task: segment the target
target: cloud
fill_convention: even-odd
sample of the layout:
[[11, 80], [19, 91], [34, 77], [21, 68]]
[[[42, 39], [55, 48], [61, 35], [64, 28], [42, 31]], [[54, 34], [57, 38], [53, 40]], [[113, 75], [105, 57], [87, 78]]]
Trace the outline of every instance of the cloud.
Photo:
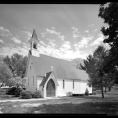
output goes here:
[[80, 37], [80, 31], [79, 33], [78, 28], [74, 27], [72, 27], [72, 36], [73, 38], [77, 38]]
[[1, 39], [0, 38], [0, 43], [4, 44], [3, 43], [5, 42]]
[[0, 25], [0, 30], [7, 32], [11, 32], [9, 30], [1, 26]]
[[64, 41], [64, 42], [60, 48], [60, 50], [65, 50], [63, 51], [71, 49], [71, 43], [68, 41]]
[[31, 32], [27, 31], [23, 31], [21, 32], [25, 33], [25, 37], [23, 37], [27, 39], [27, 41], [31, 38], [32, 34]]
[[75, 49], [85, 48], [89, 47], [88, 46], [89, 41], [93, 39], [93, 36], [89, 36], [91, 37], [82, 37], [82, 40], [75, 44], [74, 45]]
[[88, 25], [88, 27], [92, 28], [96, 25], [95, 24], [92, 24]]
[[85, 33], [89, 33], [89, 30], [85, 30]]
[[12, 37], [11, 40], [18, 44], [22, 43], [20, 42], [22, 41], [16, 38], [17, 37]]
[[49, 46], [54, 47], [57, 45], [54, 43], [55, 42], [50, 40], [48, 44]]
[[[40, 44], [39, 48], [39, 52], [42, 54], [44, 54], [55, 57], [67, 60], [71, 60], [77, 58], [84, 58], [85, 59], [87, 55], [88, 57], [88, 53], [80, 50], [81, 49], [74, 50], [72, 49], [71, 44], [69, 41], [64, 41], [64, 43], [60, 46], [61, 47], [57, 49], [56, 47], [55, 49], [55, 46], [47, 44], [46, 44], [42, 41], [40, 41], [41, 46]], [[53, 41], [52, 43], [54, 43]]]
[[47, 34], [52, 34], [57, 36], [57, 37], [63, 41], [64, 41], [64, 37], [65, 39], [64, 35], [61, 34], [61, 32], [57, 32], [53, 26], [50, 30], [49, 28], [46, 29], [46, 33], [42, 33], [42, 34], [44, 38], [46, 34], [49, 35]]
[[15, 47], [17, 48], [11, 47], [2, 47], [1, 50], [0, 55], [6, 56], [7, 55], [11, 56], [12, 54], [17, 53], [18, 53], [25, 56], [26, 55], [28, 55], [28, 50], [24, 48], [20, 47]]
[[92, 41], [94, 42], [89, 45], [91, 46], [97, 46], [103, 42], [104, 38], [103, 34], [100, 33], [98, 37], [95, 41]]
[[0, 27], [0, 35], [3, 37], [10, 37], [14, 35], [7, 29], [1, 26]]
[[[56, 28], [54, 27], [51, 28], [47, 28], [45, 32], [41, 32], [41, 38], [42, 38], [39, 42], [38, 49], [39, 47], [39, 53], [55, 57], [63, 59], [69, 60], [77, 58], [84, 58], [84, 60], [89, 53], [88, 52], [83, 49], [86, 48], [88, 45], [90, 40], [94, 39], [93, 38], [92, 36], [80, 36], [81, 40], [76, 43], [73, 46], [70, 41], [66, 40], [65, 41], [65, 36], [61, 34], [61, 32], [56, 31]], [[2, 47], [1, 50], [0, 54], [5, 55], [12, 55], [14, 53], [18, 53], [24, 55], [28, 55], [28, 52], [29, 48], [30, 48], [28, 43], [24, 42], [25, 38], [27, 41], [33, 35], [28, 31], [22, 31], [18, 34], [17, 35], [16, 33], [17, 37], [12, 35], [12, 37], [10, 39], [16, 43], [15, 47], [14, 44], [11, 46]], [[80, 35], [78, 28], [73, 27], [73, 36], [75, 37], [79, 37]], [[19, 46], [16, 45], [19, 44], [23, 44]], [[24, 39], [22, 40], [18, 40], [22, 38]]]

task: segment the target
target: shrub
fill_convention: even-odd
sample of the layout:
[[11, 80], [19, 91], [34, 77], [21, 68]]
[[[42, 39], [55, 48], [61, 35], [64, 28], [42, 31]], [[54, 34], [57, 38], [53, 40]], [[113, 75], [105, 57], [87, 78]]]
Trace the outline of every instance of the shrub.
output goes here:
[[89, 92], [87, 88], [86, 87], [85, 95], [87, 95], [88, 97], [89, 93]]
[[32, 92], [30, 91], [24, 91], [26, 90], [22, 91], [20, 95], [22, 99], [28, 99], [32, 98]]
[[42, 98], [42, 96], [40, 92], [41, 91], [36, 91], [32, 94], [32, 98]]
[[67, 92], [67, 96], [72, 96], [73, 95], [72, 92]]
[[15, 97], [19, 97], [22, 90], [21, 88], [17, 87], [10, 87], [12, 88], [8, 88], [8, 91], [7, 89], [6, 94], [10, 95], [14, 95]]

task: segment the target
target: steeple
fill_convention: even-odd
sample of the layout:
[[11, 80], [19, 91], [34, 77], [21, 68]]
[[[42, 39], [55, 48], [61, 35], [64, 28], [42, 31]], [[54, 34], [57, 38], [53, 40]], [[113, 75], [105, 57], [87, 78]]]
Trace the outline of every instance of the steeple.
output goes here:
[[39, 41], [36, 33], [35, 29], [33, 29], [33, 32], [31, 37], [29, 41], [30, 45], [30, 51], [31, 55], [36, 56], [38, 56], [39, 58], [38, 46]]
[[33, 29], [32, 40], [35, 40], [33, 41], [38, 42], [38, 39], [35, 29]]

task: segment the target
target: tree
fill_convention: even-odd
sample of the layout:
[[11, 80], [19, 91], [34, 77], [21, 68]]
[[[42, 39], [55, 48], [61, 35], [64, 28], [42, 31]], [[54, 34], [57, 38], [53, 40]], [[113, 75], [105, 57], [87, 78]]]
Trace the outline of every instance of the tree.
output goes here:
[[[99, 13], [98, 16], [102, 18], [104, 21], [104, 22], [107, 26], [102, 27], [101, 32], [102, 30], [103, 35], [105, 36], [104, 43], [108, 43], [110, 46], [110, 48], [109, 53], [110, 51], [108, 64], [109, 66], [109, 70], [113, 70], [116, 71], [115, 68], [118, 67], [118, 3], [114, 2], [116, 3], [111, 2], [109, 3], [105, 3], [100, 5]], [[118, 74], [118, 71], [117, 72]], [[118, 80], [117, 81], [118, 83]]]
[[103, 88], [106, 86], [105, 82], [108, 81], [105, 77], [105, 70], [104, 72], [106, 65], [106, 60], [109, 53], [108, 52], [103, 46], [98, 46], [98, 48], [94, 51], [93, 55], [89, 55], [85, 61], [84, 59], [84, 64], [80, 64], [80, 69], [81, 69], [87, 72], [90, 78], [89, 80], [89, 84], [90, 84], [94, 87], [96, 87], [100, 89], [101, 90], [102, 98], [104, 98], [104, 92]]
[[6, 64], [2, 63], [0, 63], [0, 80], [1, 82], [7, 84], [5, 85], [9, 85], [9, 80], [12, 76], [12, 74], [10, 70]]
[[24, 56], [23, 58], [23, 56], [16, 53], [11, 56], [12, 57], [7, 56], [3, 59], [4, 63], [8, 66], [11, 71], [12, 75], [13, 75], [11, 79], [9, 79], [8, 83], [9, 81], [9, 86], [14, 86], [19, 87], [23, 85], [23, 80], [24, 82], [23, 78], [25, 75], [26, 70], [27, 60], [28, 59], [27, 56]]
[[23, 78], [24, 77], [26, 69], [27, 60], [27, 56], [23, 57], [23, 56], [16, 53], [11, 56], [12, 57], [7, 56], [2, 60], [7, 64], [11, 71], [13, 75], [13, 77], [21, 76], [19, 77]]

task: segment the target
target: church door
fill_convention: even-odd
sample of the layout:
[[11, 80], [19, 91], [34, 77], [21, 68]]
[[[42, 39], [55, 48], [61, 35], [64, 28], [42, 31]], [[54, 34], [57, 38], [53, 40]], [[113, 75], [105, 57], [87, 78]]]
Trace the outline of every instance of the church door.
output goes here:
[[46, 91], [46, 95], [47, 97], [51, 97], [55, 96], [55, 84], [53, 80], [51, 79], [50, 79], [47, 84]]

